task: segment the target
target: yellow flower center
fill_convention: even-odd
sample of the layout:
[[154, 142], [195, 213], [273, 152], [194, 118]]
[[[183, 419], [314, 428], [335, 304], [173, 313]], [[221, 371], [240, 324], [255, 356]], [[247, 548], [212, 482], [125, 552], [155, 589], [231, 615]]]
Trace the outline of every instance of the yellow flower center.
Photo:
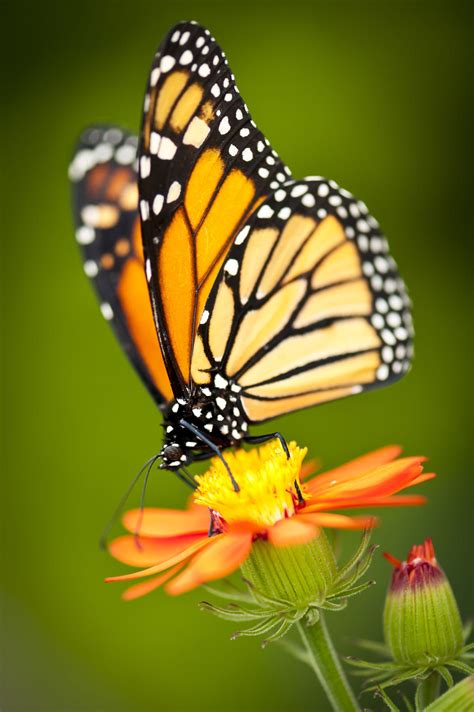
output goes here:
[[279, 441], [272, 441], [257, 449], [230, 451], [225, 453], [225, 458], [240, 489], [237, 493], [233, 487], [228, 473], [222, 462], [217, 458], [212, 459], [210, 468], [205, 474], [194, 477], [198, 484], [194, 497], [195, 503], [207, 507], [216, 512], [228, 523], [246, 521], [263, 528], [271, 526], [281, 519], [294, 515], [298, 500], [298, 488], [304, 497], [304, 487], [301, 483], [299, 477], [302, 462], [307, 452], [307, 448], [300, 448], [293, 442], [289, 443], [290, 458], [288, 459]]

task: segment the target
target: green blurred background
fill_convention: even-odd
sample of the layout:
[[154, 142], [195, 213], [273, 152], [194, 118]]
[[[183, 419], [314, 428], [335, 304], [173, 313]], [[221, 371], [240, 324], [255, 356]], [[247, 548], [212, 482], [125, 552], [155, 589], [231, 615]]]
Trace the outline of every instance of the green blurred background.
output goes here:
[[[161, 436], [160, 417], [103, 320], [84, 274], [72, 231], [67, 166], [78, 131], [91, 121], [114, 121], [136, 131], [148, 68], [157, 44], [176, 20], [195, 19], [208, 26], [224, 48], [255, 119], [297, 176], [316, 173], [331, 177], [363, 198], [381, 222], [414, 300], [417, 357], [411, 374], [396, 386], [287, 417], [278, 424], [289, 439], [295, 437], [330, 466], [389, 442], [400, 442], [410, 454], [427, 454], [440, 478], [422, 487], [431, 499], [426, 508], [386, 511], [374, 539], [397, 556], [404, 556], [409, 546], [431, 534], [466, 617], [471, 593], [472, 472], [468, 406], [472, 353], [469, 295], [472, 279], [468, 253], [472, 235], [471, 166], [465, 155], [469, 136], [469, 47], [472, 29], [470, 4], [421, 2], [209, 3], [111, 2], [18, 2], [3, 5], [3, 48], [9, 71], [4, 80], [2, 151], [4, 334], [5, 456], [3, 472], [3, 709], [10, 711], [157, 712], [222, 710], [247, 712], [328, 709], [313, 677], [276, 647], [261, 651], [256, 640], [228, 641], [234, 627], [198, 611], [199, 592], [171, 600], [162, 591], [130, 604], [120, 601], [120, 586], [104, 586], [103, 576], [125, 570], [97, 548], [100, 531], [139, 465], [157, 449]], [[345, 613], [328, 616], [340, 652], [355, 653], [355, 637], [381, 637], [381, 612], [390, 569], [379, 555], [371, 572], [380, 584], [352, 603]], [[179, 482], [166, 472], [153, 478], [147, 501], [180, 506], [186, 494]], [[350, 533], [342, 539], [346, 554], [357, 540]]]

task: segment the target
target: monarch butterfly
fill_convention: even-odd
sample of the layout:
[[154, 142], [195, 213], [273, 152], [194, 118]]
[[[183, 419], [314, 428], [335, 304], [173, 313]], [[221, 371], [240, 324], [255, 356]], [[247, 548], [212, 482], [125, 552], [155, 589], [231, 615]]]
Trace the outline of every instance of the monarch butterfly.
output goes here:
[[164, 415], [165, 441], [160, 453], [161, 466], [178, 471], [187, 464], [249, 439], [248, 426], [292, 411], [364, 391], [394, 381], [408, 370], [413, 346], [408, 294], [376, 220], [368, 213], [366, 206], [332, 181], [317, 176], [296, 181], [250, 117], [224, 55], [208, 30], [193, 22], [184, 22], [171, 29], [154, 58], [147, 86], [139, 146], [136, 138], [113, 126], [93, 126], [83, 134], [69, 170], [73, 184], [77, 240], [83, 248], [85, 273], [94, 281], [104, 317], [110, 321], [120, 341]]

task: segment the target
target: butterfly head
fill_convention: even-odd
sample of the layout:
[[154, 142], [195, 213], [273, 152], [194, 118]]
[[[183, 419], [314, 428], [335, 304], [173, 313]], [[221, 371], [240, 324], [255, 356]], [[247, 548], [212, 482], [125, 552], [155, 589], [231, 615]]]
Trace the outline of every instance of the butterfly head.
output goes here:
[[189, 464], [191, 460], [189, 456], [185, 452], [183, 448], [180, 444], [174, 442], [172, 443], [165, 443], [161, 450], [160, 455], [161, 462], [160, 467], [163, 469], [178, 469], [184, 465]]

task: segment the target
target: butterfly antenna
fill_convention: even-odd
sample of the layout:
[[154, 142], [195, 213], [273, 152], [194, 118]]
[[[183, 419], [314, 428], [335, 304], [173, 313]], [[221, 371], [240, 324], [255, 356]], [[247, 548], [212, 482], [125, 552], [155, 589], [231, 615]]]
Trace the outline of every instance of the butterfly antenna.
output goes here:
[[99, 545], [101, 549], [105, 549], [108, 535], [112, 527], [121, 513], [134, 487], [146, 469], [151, 463], [155, 462], [159, 455], [155, 455], [146, 462], [144, 464], [139, 471], [134, 477], [125, 492], [112, 516], [103, 531], [99, 540]]
[[148, 465], [144, 479], [142, 487], [141, 495], [140, 500], [140, 507], [139, 516], [135, 527], [134, 534], [135, 543], [138, 548], [142, 548], [141, 544], [139, 540], [139, 536], [143, 520], [145, 501], [147, 487], [150, 474], [153, 466], [159, 457], [159, 455], [156, 455], [148, 461]]
[[179, 424], [191, 432], [203, 442], [217, 455], [224, 465], [229, 475], [233, 488], [235, 492], [240, 492], [240, 487], [235, 479], [229, 466], [218, 447], [194, 426], [183, 419], [181, 419]]

